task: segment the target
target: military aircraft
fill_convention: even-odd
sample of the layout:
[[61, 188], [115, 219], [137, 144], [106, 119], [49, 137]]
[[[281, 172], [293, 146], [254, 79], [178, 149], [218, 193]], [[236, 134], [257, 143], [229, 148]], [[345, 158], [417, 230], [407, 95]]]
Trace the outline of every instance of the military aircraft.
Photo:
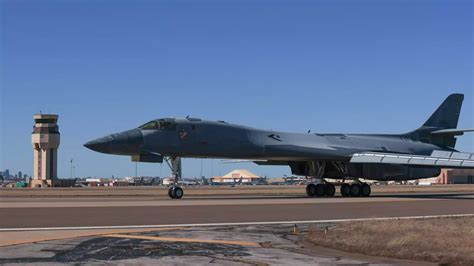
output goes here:
[[[286, 165], [290, 167], [293, 174], [309, 177], [306, 192], [309, 197], [332, 197], [336, 192], [335, 183], [329, 183], [326, 179], [342, 180], [340, 190], [341, 196], [369, 196], [371, 192], [370, 184], [358, 181], [360, 178], [383, 181], [402, 181], [438, 176], [441, 168], [474, 168], [474, 154], [458, 152], [455, 148], [456, 137], [474, 129], [456, 129], [464, 96], [460, 94], [453, 94], [448, 97], [422, 126], [410, 132], [401, 134], [349, 134], [291, 133], [260, 129], [228, 123], [223, 121], [209, 121], [196, 118], [164, 118], [153, 120], [137, 128], [99, 138], [86, 143], [87, 148], [102, 153], [132, 156], [132, 161], [163, 163], [163, 159], [170, 165], [175, 180], [168, 193], [171, 198], [181, 198], [184, 192], [177, 184], [181, 171], [180, 158], [216, 158], [245, 160], [254, 162], [259, 165]], [[346, 180], [355, 180], [349, 185]]]

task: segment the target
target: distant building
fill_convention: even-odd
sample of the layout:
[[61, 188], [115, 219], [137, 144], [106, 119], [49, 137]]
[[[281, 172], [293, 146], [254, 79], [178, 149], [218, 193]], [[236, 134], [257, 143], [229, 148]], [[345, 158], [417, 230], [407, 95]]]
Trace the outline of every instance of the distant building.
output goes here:
[[112, 181], [108, 179], [94, 178], [87, 178], [84, 183], [85, 183], [85, 185], [90, 187], [103, 186], [109, 186]]
[[99, 178], [88, 178], [84, 181], [90, 183], [92, 182], [97, 183], [101, 182], [103, 181]]
[[162, 185], [167, 186], [171, 185], [172, 183], [172, 179], [170, 178], [164, 178], [162, 181]]
[[115, 180], [112, 182], [112, 186], [128, 186], [131, 184], [127, 181], [119, 180]]
[[143, 176], [137, 177], [133, 176], [135, 177], [124, 177], [124, 180], [130, 183], [129, 184], [129, 185], [134, 186], [150, 186], [155, 185], [159, 183], [159, 177]]
[[268, 180], [268, 184], [271, 185], [284, 185], [288, 184], [287, 180], [285, 179], [287, 178], [281, 177], [279, 178], [269, 178]]
[[[188, 186], [200, 185], [198, 184], [200, 183], [196, 180], [184, 179], [180, 179], [178, 182], [179, 185]], [[173, 184], [173, 180], [170, 176], [170, 178], [166, 178], [162, 179], [161, 184], [164, 186], [169, 186]]]
[[4, 177], [5, 179], [9, 179], [10, 177], [9, 169], [6, 169], [4, 172]]
[[437, 178], [437, 183], [440, 184], [474, 184], [474, 169], [443, 169], [440, 174]]
[[18, 178], [21, 179], [23, 178], [23, 175], [21, 171], [19, 171], [18, 174]]
[[10, 182], [6, 184], [5, 187], [8, 188], [15, 188], [16, 186], [16, 182]]
[[256, 183], [260, 182], [263, 178], [247, 170], [243, 169], [237, 169], [230, 172], [223, 176], [218, 176], [211, 178], [211, 183], [223, 184], [252, 183]]
[[435, 177], [427, 178], [418, 180], [415, 182], [419, 185], [445, 184], [474, 184], [474, 169], [442, 169], [440, 175]]

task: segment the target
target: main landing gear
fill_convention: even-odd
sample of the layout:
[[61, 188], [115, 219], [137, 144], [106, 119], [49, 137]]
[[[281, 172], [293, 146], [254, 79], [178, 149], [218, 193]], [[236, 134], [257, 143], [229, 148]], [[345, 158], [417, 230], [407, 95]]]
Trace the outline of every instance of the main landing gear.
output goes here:
[[336, 189], [334, 184], [328, 183], [323, 184], [325, 183], [315, 184], [312, 183], [307, 185], [306, 190], [306, 194], [311, 197], [326, 197], [324, 196], [330, 197], [334, 196]]
[[183, 189], [178, 185], [179, 179], [180, 179], [182, 174], [181, 167], [181, 158], [179, 157], [170, 157], [169, 159], [165, 157], [165, 160], [172, 171], [172, 181], [171, 179], [172, 184], [170, 186], [168, 190], [168, 196], [173, 199], [179, 199], [183, 197], [184, 193]]
[[[366, 183], [355, 183], [351, 184], [343, 183], [340, 187], [340, 192], [343, 197], [366, 197], [370, 196], [371, 192], [371, 187]], [[334, 184], [328, 183], [323, 183], [317, 184], [309, 183], [306, 188], [306, 194], [310, 197], [331, 197], [335, 195], [336, 189]]]
[[340, 188], [340, 192], [343, 197], [357, 197], [361, 196], [362, 197], [366, 197], [370, 196], [371, 192], [371, 186], [366, 183], [354, 183], [350, 185], [346, 183], [343, 183]]
[[[335, 195], [336, 189], [334, 184], [330, 183], [325, 180], [325, 170], [328, 162], [322, 161], [313, 161], [308, 164], [309, 168], [309, 179], [307, 175], [308, 184], [306, 188], [306, 194], [310, 197], [331, 197]], [[366, 197], [370, 196], [371, 192], [370, 186], [366, 183], [360, 182], [356, 177], [354, 183], [350, 184], [344, 183], [340, 184], [340, 192], [343, 197], [360, 197], [358, 196]], [[333, 161], [330, 166], [334, 169], [341, 173], [345, 176], [348, 176], [348, 171], [347, 164], [343, 162], [339, 162]]]
[[326, 162], [322, 161], [323, 162], [315, 161], [310, 163], [310, 172], [312, 177], [309, 180], [307, 176], [309, 183], [306, 188], [306, 194], [311, 197], [323, 197], [325, 196], [330, 197], [334, 196], [336, 190], [335, 185], [325, 181], [323, 177], [326, 165]]

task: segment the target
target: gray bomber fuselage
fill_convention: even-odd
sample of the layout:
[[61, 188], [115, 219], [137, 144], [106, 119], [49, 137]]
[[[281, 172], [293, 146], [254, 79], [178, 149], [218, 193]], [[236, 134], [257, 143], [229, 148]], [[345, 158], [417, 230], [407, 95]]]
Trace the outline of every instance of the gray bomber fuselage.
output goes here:
[[[209, 158], [247, 159], [262, 165], [288, 165], [294, 175], [319, 176], [341, 178], [352, 177], [357, 178], [361, 177], [379, 180], [409, 180], [439, 175], [441, 167], [473, 168], [474, 162], [470, 158], [471, 154], [453, 154], [456, 143], [456, 137], [474, 129], [456, 129], [464, 96], [460, 94], [450, 94], [421, 127], [405, 134], [316, 134], [292, 133], [258, 129], [219, 121], [210, 121], [193, 118], [165, 118], [153, 120], [137, 128], [120, 133], [114, 134], [88, 142], [84, 146], [99, 152], [132, 156], [132, 161], [149, 162], [163, 162], [164, 157], [176, 158], [180, 157]], [[358, 153], [364, 153], [363, 157]]]
[[177, 132], [188, 132], [184, 139], [174, 132], [141, 130], [144, 137], [144, 149], [162, 154], [186, 157], [210, 157], [240, 159], [291, 160], [316, 160], [349, 159], [354, 152], [365, 151], [388, 151], [397, 153], [420, 154], [430, 154], [434, 149], [441, 149], [434, 145], [412, 140], [400, 135], [375, 135], [353, 134], [313, 134], [293, 133], [264, 130], [220, 122], [177, 120]]
[[[139, 128], [105, 137], [100, 139], [107, 141], [107, 146], [116, 148], [100, 150], [100, 144], [94, 149], [101, 152], [124, 155], [135, 155], [139, 153], [152, 153], [167, 156], [217, 158], [242, 159], [287, 160], [307, 161], [316, 160], [349, 160], [353, 153], [363, 151], [386, 152], [413, 154], [429, 154], [434, 150], [442, 149], [435, 145], [411, 139], [407, 134], [394, 135], [374, 134], [311, 134], [283, 132], [264, 130], [223, 122], [218, 122], [195, 119], [170, 119], [161, 119], [176, 124], [170, 129], [143, 129]], [[115, 145], [109, 142], [120, 141], [124, 143], [128, 140], [128, 146]], [[133, 136], [127, 138], [127, 134]]]

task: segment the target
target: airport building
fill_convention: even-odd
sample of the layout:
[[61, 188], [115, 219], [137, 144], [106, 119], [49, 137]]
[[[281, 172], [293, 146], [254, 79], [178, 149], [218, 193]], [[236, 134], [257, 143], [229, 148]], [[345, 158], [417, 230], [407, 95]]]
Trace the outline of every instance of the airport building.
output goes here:
[[422, 185], [445, 184], [474, 184], [474, 169], [442, 169], [439, 176], [412, 181], [416, 184]]
[[474, 169], [443, 169], [438, 177], [436, 177], [436, 183], [441, 184], [474, 184]]
[[261, 181], [262, 179], [263, 178], [247, 170], [243, 169], [237, 169], [230, 172], [223, 176], [218, 176], [211, 178], [211, 183], [220, 184], [225, 184], [244, 183], [256, 183]]
[[58, 115], [52, 114], [35, 114], [34, 119], [35, 123], [33, 128], [32, 137], [32, 143], [34, 154], [34, 173], [30, 183], [30, 187], [50, 187], [55, 186], [55, 181], [57, 178], [57, 152], [60, 142], [60, 135], [57, 124]]

